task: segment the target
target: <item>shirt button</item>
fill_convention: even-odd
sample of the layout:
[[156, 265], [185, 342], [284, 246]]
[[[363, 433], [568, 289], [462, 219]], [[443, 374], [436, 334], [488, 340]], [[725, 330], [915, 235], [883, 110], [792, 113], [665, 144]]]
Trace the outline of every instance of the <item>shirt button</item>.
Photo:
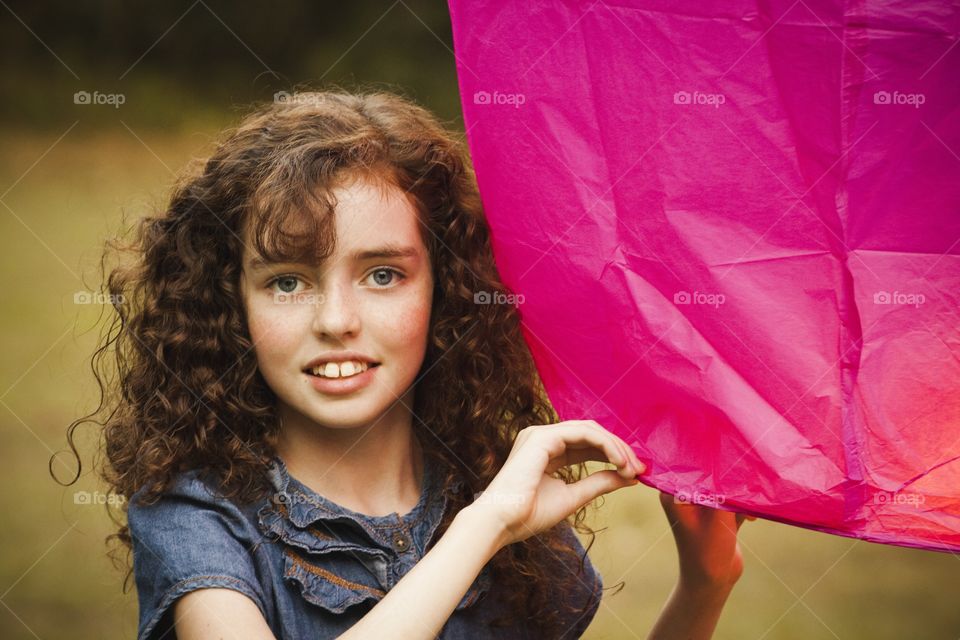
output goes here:
[[406, 552], [411, 546], [411, 541], [408, 535], [398, 531], [393, 538], [393, 545], [395, 550], [399, 552]]

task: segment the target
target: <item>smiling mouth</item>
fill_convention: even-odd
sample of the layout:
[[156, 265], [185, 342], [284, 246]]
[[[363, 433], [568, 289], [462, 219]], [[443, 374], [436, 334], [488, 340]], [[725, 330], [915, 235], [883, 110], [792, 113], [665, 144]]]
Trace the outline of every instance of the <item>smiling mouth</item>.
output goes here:
[[330, 363], [309, 369], [303, 371], [309, 375], [316, 377], [330, 379], [335, 379], [350, 378], [363, 373], [370, 369], [380, 366], [380, 363], [373, 363], [354, 361], [347, 361], [340, 363]]

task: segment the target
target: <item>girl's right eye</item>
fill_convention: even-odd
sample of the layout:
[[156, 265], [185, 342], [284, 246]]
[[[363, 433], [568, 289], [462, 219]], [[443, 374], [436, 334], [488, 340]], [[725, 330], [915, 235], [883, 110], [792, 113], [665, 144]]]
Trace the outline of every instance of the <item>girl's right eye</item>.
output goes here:
[[[296, 284], [299, 280], [298, 276], [287, 275], [283, 276], [279, 276], [268, 283], [268, 288], [272, 288], [276, 285], [280, 285], [279, 291], [283, 293], [292, 293], [296, 288]], [[289, 284], [293, 283], [291, 288], [286, 288], [283, 284]]]

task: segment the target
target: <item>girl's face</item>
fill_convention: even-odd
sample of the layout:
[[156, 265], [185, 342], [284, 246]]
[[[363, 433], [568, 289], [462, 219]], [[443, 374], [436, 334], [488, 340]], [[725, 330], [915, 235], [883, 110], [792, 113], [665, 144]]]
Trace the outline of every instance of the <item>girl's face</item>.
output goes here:
[[[251, 336], [261, 374], [278, 398], [278, 411], [285, 424], [305, 419], [322, 427], [338, 429], [368, 426], [389, 415], [401, 416], [412, 408], [412, 387], [425, 355], [432, 301], [433, 279], [429, 257], [421, 236], [416, 209], [401, 190], [393, 186], [382, 186], [358, 179], [332, 191], [338, 203], [335, 213], [337, 240], [336, 253], [318, 268], [295, 264], [259, 264], [248, 234], [243, 257], [242, 292]], [[312, 363], [349, 350], [379, 364], [354, 378], [318, 378], [308, 371]], [[335, 390], [332, 385], [360, 387]], [[346, 364], [340, 374], [350, 374], [350, 367]]]

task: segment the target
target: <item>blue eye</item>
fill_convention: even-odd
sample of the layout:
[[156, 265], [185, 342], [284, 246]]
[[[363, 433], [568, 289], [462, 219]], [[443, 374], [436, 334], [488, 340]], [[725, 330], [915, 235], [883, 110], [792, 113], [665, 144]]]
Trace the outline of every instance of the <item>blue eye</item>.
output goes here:
[[[383, 267], [374, 270], [368, 274], [368, 278], [373, 277], [376, 284], [380, 286], [376, 288], [388, 288], [396, 277], [400, 279], [407, 278], [404, 274], [394, 268]], [[281, 293], [289, 294], [296, 291], [298, 283], [302, 282], [298, 276], [292, 275], [283, 275], [275, 278], [268, 283], [267, 287], [271, 289], [275, 287]]]
[[[272, 287], [275, 285], [280, 284], [279, 290], [283, 293], [292, 293], [296, 289], [296, 285], [299, 281], [298, 277], [290, 275], [286, 275], [284, 276], [280, 276], [271, 281], [268, 286]], [[292, 288], [285, 288], [281, 283], [293, 283]]]
[[[401, 278], [405, 278], [404, 274], [393, 268], [378, 268], [371, 272], [369, 276], [374, 276], [377, 274], [384, 274], [384, 273]], [[382, 278], [374, 278], [375, 282], [384, 286], [389, 285], [393, 279], [392, 277], [388, 277], [385, 282]]]

